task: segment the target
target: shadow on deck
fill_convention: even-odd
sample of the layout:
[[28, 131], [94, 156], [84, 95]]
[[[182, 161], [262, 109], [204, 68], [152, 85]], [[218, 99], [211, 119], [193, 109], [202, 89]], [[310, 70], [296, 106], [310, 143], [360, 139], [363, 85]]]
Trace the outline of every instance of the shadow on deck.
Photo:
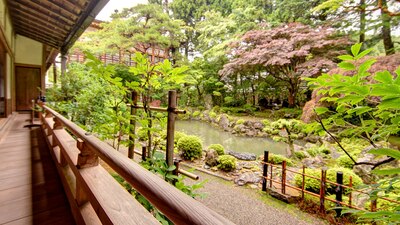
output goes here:
[[59, 177], [42, 132], [39, 127], [23, 127], [29, 124], [29, 115], [25, 114], [18, 114], [12, 120], [8, 127], [0, 132], [0, 224], [75, 224], [72, 214]]

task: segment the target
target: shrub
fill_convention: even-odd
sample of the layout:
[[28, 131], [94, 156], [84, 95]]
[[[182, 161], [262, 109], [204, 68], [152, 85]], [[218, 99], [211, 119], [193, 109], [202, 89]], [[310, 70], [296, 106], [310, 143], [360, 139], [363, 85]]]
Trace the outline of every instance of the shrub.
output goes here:
[[188, 135], [180, 138], [177, 144], [178, 150], [182, 152], [182, 155], [184, 159], [191, 160], [198, 158], [202, 155], [202, 144], [200, 138], [196, 136], [190, 135]]
[[220, 110], [220, 106], [215, 106], [212, 108], [212, 112], [213, 110], [214, 112], [219, 113], [221, 109]]
[[244, 119], [240, 119], [236, 121], [236, 123], [237, 125], [242, 124], [246, 121]]
[[148, 135], [147, 130], [143, 128], [139, 128], [137, 131], [137, 135], [139, 140], [142, 141], [147, 141], [148, 139]]
[[301, 160], [307, 157], [306, 154], [302, 151], [297, 151], [293, 153], [295, 154], [294, 155], [297, 159]]
[[177, 144], [179, 140], [183, 137], [188, 136], [184, 133], [182, 132], [178, 132], [178, 131], [174, 133], [174, 143]]
[[306, 150], [308, 154], [312, 157], [314, 157], [318, 155], [319, 151], [318, 152], [318, 147], [314, 147], [310, 148]]
[[[336, 163], [337, 162], [339, 166], [351, 169], [353, 168], [354, 163], [350, 158], [350, 157], [346, 155], [342, 155], [336, 159]], [[357, 158], [353, 156], [352, 155], [353, 159], [355, 159], [357, 162]]]
[[[347, 168], [340, 167], [336, 167], [328, 170], [327, 171], [327, 180], [334, 182], [336, 181], [336, 173], [340, 171], [343, 172], [343, 181], [344, 185], [349, 185], [349, 178], [351, 175], [353, 182], [353, 186], [355, 186], [363, 184], [362, 179], [351, 170]], [[319, 193], [320, 189], [320, 180], [315, 179], [310, 177], [305, 177], [305, 189], [312, 192], [317, 193]], [[321, 169], [312, 169], [306, 168], [305, 170], [305, 174], [316, 177], [320, 178], [321, 176]], [[302, 175], [298, 174], [296, 174], [294, 178], [295, 184], [297, 187], [301, 187], [302, 183]], [[326, 189], [327, 193], [334, 194], [334, 190], [337, 187], [330, 183], [326, 183]], [[300, 174], [303, 170], [299, 170]], [[345, 193], [349, 191], [345, 189]]]
[[220, 144], [211, 144], [208, 148], [208, 149], [212, 149], [216, 151], [218, 154], [219, 155], [223, 155], [225, 154], [224, 147]]
[[213, 111], [209, 112], [209, 114], [210, 118], [214, 118], [213, 119], [217, 118], [217, 114], [214, 112]]
[[266, 119], [265, 119], [261, 121], [263, 122], [261, 123], [263, 123], [265, 127], [269, 127], [271, 123], [270, 120]]
[[219, 163], [217, 167], [222, 170], [227, 171], [231, 171], [235, 169], [236, 169], [236, 165], [237, 159], [234, 157], [230, 155], [223, 155], [218, 157], [218, 163]]
[[199, 117], [201, 113], [199, 112], [201, 111], [197, 111], [193, 112], [192, 116], [195, 117]]
[[268, 163], [269, 162], [273, 164], [282, 164], [283, 161], [286, 161], [286, 165], [288, 166], [292, 166], [293, 164], [293, 162], [288, 158], [284, 156], [275, 154], [270, 154], [268, 159]]

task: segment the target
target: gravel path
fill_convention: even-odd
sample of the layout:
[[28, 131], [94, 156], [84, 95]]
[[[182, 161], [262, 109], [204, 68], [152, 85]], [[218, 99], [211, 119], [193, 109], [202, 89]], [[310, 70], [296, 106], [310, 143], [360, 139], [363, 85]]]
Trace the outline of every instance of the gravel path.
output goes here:
[[[294, 206], [286, 204], [270, 197], [265, 194], [253, 189], [236, 186], [231, 182], [223, 181], [223, 180], [198, 171], [194, 172], [200, 176], [200, 181], [204, 180], [208, 180], [202, 188], [196, 192], [207, 195], [203, 198], [198, 198], [199, 201], [238, 225], [285, 225], [328, 224], [321, 220], [313, 217], [310, 215], [299, 210]], [[196, 182], [188, 178], [184, 180], [188, 184], [192, 184]]]

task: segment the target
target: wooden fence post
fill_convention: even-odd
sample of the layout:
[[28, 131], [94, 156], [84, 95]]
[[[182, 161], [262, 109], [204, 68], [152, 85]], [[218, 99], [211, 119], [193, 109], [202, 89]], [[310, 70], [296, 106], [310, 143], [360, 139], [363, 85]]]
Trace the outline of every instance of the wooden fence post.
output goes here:
[[146, 159], [147, 151], [147, 147], [146, 146], [142, 146], [142, 161], [145, 161]]
[[270, 168], [270, 189], [272, 189], [272, 185], [273, 181], [272, 182], [273, 176], [273, 166], [271, 163]]
[[[179, 175], [179, 168], [180, 160], [174, 160], [175, 170], [173, 172], [174, 175], [177, 176]], [[172, 182], [173, 186], [174, 184], [174, 187], [177, 181], [175, 178]]]
[[302, 168], [302, 191], [301, 195], [302, 194], [301, 198], [304, 202], [304, 196], [305, 182], [305, 165], [303, 165]]
[[325, 200], [325, 193], [326, 177], [326, 169], [322, 169], [321, 171], [321, 175], [320, 190], [320, 213], [325, 214], [325, 208], [324, 204]]
[[282, 194], [285, 194], [286, 192], [286, 161], [283, 161], [282, 164], [282, 186], [281, 191], [282, 189]]
[[[336, 175], [336, 183], [338, 184], [336, 190], [336, 196], [335, 200], [337, 201], [336, 203], [336, 207], [340, 207], [342, 206], [341, 201], [342, 203], [343, 186], [342, 188], [343, 182], [343, 172], [338, 171]], [[335, 209], [336, 213], [336, 217], [340, 217], [341, 215], [341, 209]]]
[[170, 168], [170, 166], [174, 165], [173, 159], [174, 155], [174, 139], [175, 121], [175, 117], [176, 103], [177, 105], [176, 98], [176, 91], [171, 89], [168, 93], [168, 107], [167, 111], [168, 111], [167, 132], [167, 139], [166, 160], [167, 164]]
[[[349, 193], [349, 205], [352, 206], [352, 190], [350, 190]], [[352, 182], [352, 176], [350, 176], [349, 179], [349, 186], [351, 189], [353, 185]]]
[[128, 154], [128, 158], [133, 159], [134, 157], [135, 140], [136, 120], [134, 117], [136, 114], [136, 108], [138, 96], [136, 91], [132, 91], [131, 96], [132, 103], [131, 105], [131, 109], [130, 128], [129, 141]]
[[263, 168], [263, 174], [262, 187], [262, 191], [266, 191], [267, 182], [267, 178], [266, 178], [268, 175], [268, 164], [265, 164], [268, 162], [269, 152], [270, 151], [264, 151], [264, 158], [263, 163], [264, 161]]

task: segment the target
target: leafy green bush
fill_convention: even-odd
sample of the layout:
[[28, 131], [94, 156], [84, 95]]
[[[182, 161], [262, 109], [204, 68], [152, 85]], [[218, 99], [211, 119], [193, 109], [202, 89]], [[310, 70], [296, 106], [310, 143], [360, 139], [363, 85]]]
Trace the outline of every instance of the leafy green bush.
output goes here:
[[289, 166], [293, 166], [293, 164], [292, 160], [282, 155], [274, 154], [270, 154], [268, 159], [268, 163], [269, 162], [273, 164], [282, 164], [283, 161], [286, 161], [286, 165]]
[[182, 132], [176, 131], [174, 134], [174, 143], [177, 144], [179, 140], [183, 137], [187, 136], [186, 134]]
[[[353, 168], [354, 163], [350, 158], [350, 157], [346, 155], [342, 155], [336, 159], [336, 161], [339, 166], [351, 169]], [[353, 157], [352, 155], [353, 159], [357, 160], [357, 159], [354, 155]]]
[[269, 127], [271, 123], [271, 121], [267, 119], [263, 119], [265, 120], [262, 120], [262, 124], [263, 123], [265, 127]]
[[244, 119], [240, 119], [236, 121], [236, 123], [237, 125], [242, 124], [246, 121]]
[[137, 135], [139, 140], [142, 141], [147, 141], [148, 139], [148, 134], [146, 129], [140, 128], [137, 130]]
[[313, 146], [315, 147], [312, 147], [306, 150], [308, 154], [312, 157], [314, 157], [318, 155], [319, 151], [318, 146]]
[[209, 112], [209, 114], [210, 118], [214, 118], [213, 119], [217, 118], [217, 114], [214, 112], [213, 111]]
[[219, 113], [221, 111], [220, 106], [214, 106], [212, 109], [213, 112]]
[[305, 153], [302, 151], [298, 151], [294, 152], [294, 154], [297, 159], [301, 160], [307, 157]]
[[182, 152], [182, 155], [184, 159], [191, 160], [201, 157], [202, 153], [202, 143], [200, 138], [196, 136], [190, 135], [188, 135], [180, 138], [177, 144], [178, 150]]
[[220, 144], [211, 144], [208, 148], [208, 149], [212, 149], [216, 151], [218, 154], [219, 155], [223, 155], [225, 154], [225, 150], [223, 146]]
[[195, 117], [199, 117], [201, 113], [200, 111], [196, 111], [194, 112], [193, 112], [192, 116]]
[[[357, 186], [363, 184], [362, 179], [351, 170], [347, 168], [339, 167], [335, 167], [327, 170], [327, 180], [334, 182], [336, 182], [336, 173], [340, 171], [343, 172], [343, 181], [344, 185], [349, 185], [349, 177], [352, 176], [352, 185]], [[320, 180], [313, 178], [309, 177], [305, 177], [305, 189], [315, 193], [319, 193], [320, 189]], [[321, 169], [313, 169], [305, 168], [305, 174], [316, 177], [321, 178]], [[296, 186], [301, 187], [302, 183], [302, 175], [296, 174], [294, 178], [295, 184]], [[327, 193], [334, 194], [334, 190], [337, 187], [330, 183], [326, 183], [326, 189]], [[349, 191], [345, 189], [345, 194]], [[299, 170], [300, 174], [303, 170]]]
[[219, 163], [217, 167], [222, 170], [227, 171], [231, 171], [235, 169], [236, 169], [236, 165], [237, 159], [234, 157], [230, 155], [223, 155], [218, 157], [218, 163]]

